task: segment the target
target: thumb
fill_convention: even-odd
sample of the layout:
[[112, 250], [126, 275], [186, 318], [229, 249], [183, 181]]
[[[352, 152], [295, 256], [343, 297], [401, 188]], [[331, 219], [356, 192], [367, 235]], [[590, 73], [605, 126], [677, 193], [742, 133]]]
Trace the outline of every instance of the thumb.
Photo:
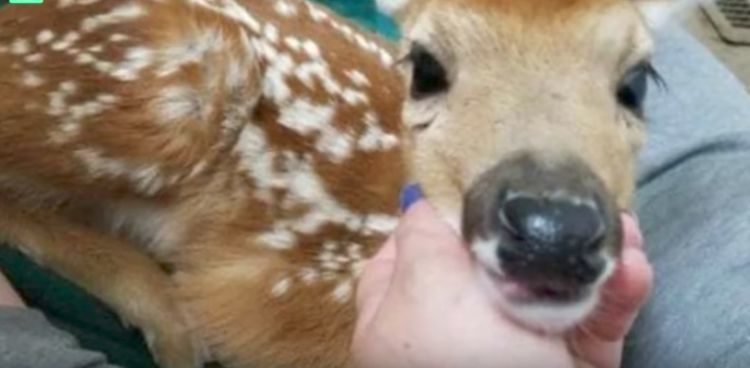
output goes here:
[[[394, 234], [396, 253], [396, 278], [406, 277], [409, 284], [416, 283], [415, 288], [432, 288], [436, 285], [444, 286], [457, 281], [463, 281], [462, 277], [471, 275], [471, 259], [468, 251], [460, 237], [447, 222], [443, 220], [434, 207], [423, 200], [419, 200], [410, 207], [403, 216]], [[423, 285], [426, 281], [430, 285]]]
[[624, 240], [624, 247], [620, 262], [615, 273], [605, 285], [599, 307], [592, 317], [582, 327], [575, 330], [571, 337], [571, 347], [576, 355], [598, 367], [618, 367], [622, 351], [622, 339], [630, 329], [636, 317], [641, 306], [646, 300], [651, 288], [653, 280], [653, 271], [643, 250], [643, 239], [636, 221], [630, 216], [624, 215], [622, 219]]
[[615, 273], [605, 285], [601, 303], [598, 312], [590, 322], [587, 328], [603, 340], [614, 341], [623, 337], [629, 330], [638, 312], [650, 293], [653, 281], [653, 271], [645, 253], [643, 249], [643, 238], [636, 222], [631, 216], [623, 215], [622, 219], [624, 240], [623, 241], [624, 247], [620, 262]]

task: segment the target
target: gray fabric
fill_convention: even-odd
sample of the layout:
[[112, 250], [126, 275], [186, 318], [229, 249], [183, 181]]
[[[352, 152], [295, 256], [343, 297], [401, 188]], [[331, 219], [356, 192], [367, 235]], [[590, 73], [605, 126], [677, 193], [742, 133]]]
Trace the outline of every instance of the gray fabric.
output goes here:
[[107, 363], [103, 354], [81, 349], [73, 336], [52, 326], [40, 312], [32, 309], [9, 307], [0, 307], [0, 362], [0, 367], [7, 368], [117, 368]]
[[649, 254], [656, 270], [655, 289], [650, 302], [643, 310], [626, 345], [624, 368], [750, 368], [750, 97], [742, 85], [701, 45], [681, 29], [671, 26], [659, 35], [655, 63], [668, 85], [668, 91], [652, 90], [647, 106], [650, 139], [643, 154], [639, 175], [637, 207]]

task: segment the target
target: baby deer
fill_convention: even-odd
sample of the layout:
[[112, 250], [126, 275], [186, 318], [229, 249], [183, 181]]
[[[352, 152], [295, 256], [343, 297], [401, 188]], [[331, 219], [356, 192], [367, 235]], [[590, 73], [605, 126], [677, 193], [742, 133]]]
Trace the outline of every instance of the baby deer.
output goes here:
[[201, 347], [227, 367], [341, 367], [349, 364], [348, 348], [355, 315], [353, 297], [362, 262], [377, 250], [397, 222], [399, 190], [408, 181], [420, 182], [428, 198], [465, 238], [497, 303], [509, 316], [534, 327], [557, 333], [585, 319], [598, 302], [599, 287], [612, 272], [621, 246], [618, 212], [629, 207], [633, 189], [633, 165], [642, 138], [642, 102], [650, 75], [651, 40], [639, 8], [652, 0], [416, 0], [389, 5], [402, 22], [404, 35], [400, 51], [315, 4], [295, 0], [49, 0], [42, 6], [4, 6], [0, 13], [0, 231], [2, 235], [39, 263], [76, 282], [141, 330], [163, 367], [192, 367], [202, 363]]

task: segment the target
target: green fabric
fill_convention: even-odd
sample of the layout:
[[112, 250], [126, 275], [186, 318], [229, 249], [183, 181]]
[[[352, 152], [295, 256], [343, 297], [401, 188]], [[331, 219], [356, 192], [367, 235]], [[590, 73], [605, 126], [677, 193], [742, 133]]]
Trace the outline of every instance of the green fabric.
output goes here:
[[[0, 246], [0, 268], [17, 288], [24, 299], [30, 306], [42, 310], [52, 323], [76, 336], [84, 348], [100, 351], [107, 355], [111, 363], [130, 368], [156, 368], [138, 330], [124, 326], [117, 317], [104, 305], [70, 282], [45, 269], [34, 264], [22, 254], [6, 246]], [[390, 39], [396, 39], [398, 35], [397, 28], [390, 18], [378, 13], [373, 0], [316, 0], [366, 28]], [[8, 1], [0, 0], [0, 7]]]
[[30, 307], [40, 309], [54, 325], [75, 335], [84, 348], [100, 351], [107, 355], [111, 363], [125, 367], [142, 368], [156, 368], [140, 334], [136, 329], [126, 328], [115, 314], [100, 302], [70, 282], [43, 268], [38, 266], [16, 250], [4, 246], [0, 248], [0, 267]]
[[365, 28], [377, 33], [391, 40], [395, 40], [400, 36], [398, 28], [391, 18], [378, 12], [374, 0], [316, 0], [316, 2], [321, 3], [327, 6], [342, 15], [356, 22]]

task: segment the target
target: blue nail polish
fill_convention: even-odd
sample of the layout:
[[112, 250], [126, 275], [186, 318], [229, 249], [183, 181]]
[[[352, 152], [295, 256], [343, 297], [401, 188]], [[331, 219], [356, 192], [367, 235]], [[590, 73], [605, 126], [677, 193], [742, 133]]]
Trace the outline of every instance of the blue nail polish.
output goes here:
[[407, 211], [409, 207], [419, 200], [422, 199], [423, 195], [421, 188], [417, 183], [408, 185], [402, 190], [400, 198], [400, 203], [401, 211], [403, 212]]

